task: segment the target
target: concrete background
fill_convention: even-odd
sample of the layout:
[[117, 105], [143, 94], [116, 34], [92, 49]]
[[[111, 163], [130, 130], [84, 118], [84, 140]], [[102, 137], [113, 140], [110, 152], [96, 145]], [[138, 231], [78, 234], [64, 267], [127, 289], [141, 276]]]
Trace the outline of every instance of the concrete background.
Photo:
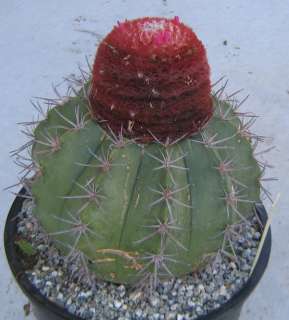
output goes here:
[[[77, 63], [85, 64], [85, 55], [93, 59], [97, 38], [90, 31], [105, 35], [118, 20], [149, 15], [155, 15], [172, 17], [177, 15], [194, 29], [207, 47], [209, 61], [211, 65], [213, 82], [225, 74], [231, 81], [226, 92], [231, 92], [244, 87], [244, 95], [250, 93], [250, 98], [242, 110], [250, 110], [261, 116], [254, 127], [255, 131], [273, 138], [266, 141], [265, 148], [274, 144], [277, 148], [265, 157], [276, 166], [268, 175], [280, 177], [280, 181], [268, 186], [274, 195], [281, 191], [281, 199], [276, 208], [276, 214], [273, 220], [273, 250], [269, 267], [261, 283], [245, 306], [242, 315], [241, 320], [287, 320], [289, 316], [289, 262], [288, 247], [289, 239], [288, 224], [289, 154], [288, 150], [289, 136], [289, 61], [288, 57], [289, 49], [289, 2], [268, 0], [242, 1], [221, 0], [217, 1], [193, 0], [148, 0], [144, 1], [128, 0], [45, 1], [33, 0], [0, 0], [0, 90], [1, 100], [0, 117], [1, 121], [0, 130], [0, 190], [16, 182], [18, 169], [9, 157], [9, 151], [22, 144], [25, 140], [16, 123], [32, 119], [36, 112], [29, 103], [30, 98], [34, 96], [54, 97], [51, 85], [60, 83], [64, 76], [77, 72]], [[0, 277], [0, 319], [18, 320], [25, 319], [23, 308], [27, 300], [16, 286], [8, 268], [1, 240]], [[14, 197], [8, 191], [0, 191], [1, 213], [1, 235], [3, 230], [6, 215]], [[26, 319], [35, 319], [31, 313]]]

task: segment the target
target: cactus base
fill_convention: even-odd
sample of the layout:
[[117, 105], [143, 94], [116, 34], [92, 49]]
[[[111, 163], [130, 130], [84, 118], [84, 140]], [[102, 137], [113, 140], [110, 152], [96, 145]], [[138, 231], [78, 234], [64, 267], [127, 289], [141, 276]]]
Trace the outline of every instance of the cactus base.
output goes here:
[[[9, 265], [14, 276], [19, 286], [26, 295], [32, 304], [33, 312], [38, 320], [82, 320], [82, 319], [69, 313], [66, 309], [61, 307], [57, 304], [49, 300], [36, 289], [31, 283], [27, 277], [26, 270], [20, 257], [18, 248], [14, 241], [17, 230], [17, 216], [21, 210], [24, 199], [17, 196], [11, 208], [6, 221], [4, 238], [5, 249]], [[259, 282], [267, 266], [269, 259], [271, 247], [271, 232], [269, 231], [267, 235], [255, 269], [249, 280], [243, 288], [231, 299], [209, 314], [196, 320], [226, 320], [230, 319], [237, 320], [244, 302]], [[263, 224], [265, 224], [267, 220], [267, 215], [263, 206], [258, 206], [257, 211], [258, 215]], [[21, 195], [25, 192], [23, 189]]]

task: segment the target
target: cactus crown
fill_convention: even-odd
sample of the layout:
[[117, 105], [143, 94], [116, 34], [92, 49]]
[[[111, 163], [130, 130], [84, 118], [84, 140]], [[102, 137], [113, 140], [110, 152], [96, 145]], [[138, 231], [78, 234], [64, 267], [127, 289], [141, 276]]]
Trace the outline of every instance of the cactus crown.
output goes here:
[[105, 120], [104, 126], [108, 126], [116, 133], [122, 129], [125, 136], [137, 139], [142, 142], [150, 142], [154, 139], [150, 133], [164, 141], [168, 138], [173, 140], [199, 131], [202, 126], [209, 120], [213, 113], [209, 72], [209, 68], [204, 47], [193, 31], [181, 23], [177, 17], [172, 20], [161, 18], [145, 18], [119, 23], [103, 41], [100, 45], [95, 61], [92, 74], [92, 85], [90, 93], [90, 100], [92, 113], [97, 120]]
[[118, 24], [99, 46], [92, 72], [92, 80], [83, 73], [82, 89], [61, 103], [57, 101], [33, 132], [31, 169], [35, 169], [36, 173], [29, 183], [35, 203], [34, 214], [59, 248], [71, 258], [81, 256], [98, 278], [119, 283], [134, 284], [142, 279], [151, 279], [155, 285], [159, 279], [183, 275], [198, 267], [210, 256], [220, 252], [229, 254], [233, 225], [247, 220], [259, 199], [261, 171], [254, 156], [247, 124], [239, 118], [238, 105], [228, 100], [221, 99], [224, 88], [211, 96], [210, 90], [209, 69], [204, 48], [193, 32], [176, 18], [171, 20], [158, 18], [143, 18]]

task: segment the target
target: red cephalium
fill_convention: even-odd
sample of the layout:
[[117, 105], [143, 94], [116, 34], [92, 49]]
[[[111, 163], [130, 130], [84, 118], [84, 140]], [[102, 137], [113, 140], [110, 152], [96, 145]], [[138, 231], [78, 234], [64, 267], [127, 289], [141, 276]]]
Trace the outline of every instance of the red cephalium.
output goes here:
[[106, 36], [99, 46], [93, 67], [92, 82], [90, 93], [90, 102], [92, 115], [104, 125], [108, 127], [117, 134], [121, 132], [126, 136], [137, 139], [141, 142], [150, 142], [156, 138], [162, 141], [173, 140], [198, 132], [210, 118], [213, 112], [212, 107], [210, 79], [210, 72], [205, 49], [203, 45], [191, 29], [179, 21], [178, 16], [173, 19], [147, 17], [120, 23]]

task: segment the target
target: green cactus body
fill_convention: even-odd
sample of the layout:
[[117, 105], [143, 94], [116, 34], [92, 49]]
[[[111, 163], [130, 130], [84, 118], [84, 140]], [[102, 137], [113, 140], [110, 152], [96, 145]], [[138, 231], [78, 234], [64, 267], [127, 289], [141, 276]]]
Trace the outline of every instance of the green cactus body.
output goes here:
[[88, 102], [82, 93], [68, 101], [51, 109], [48, 113], [47, 118], [39, 124], [34, 133], [33, 159], [39, 165], [41, 172], [33, 182], [32, 191], [35, 201], [34, 212], [43, 227], [55, 241], [56, 245], [68, 255], [77, 252], [83, 253], [98, 278], [119, 283], [133, 284], [146, 275], [153, 275], [155, 279], [184, 275], [200, 265], [209, 256], [218, 252], [224, 244], [224, 234], [229, 226], [246, 219], [252, 214], [254, 204], [259, 201], [260, 179], [261, 172], [252, 152], [251, 143], [241, 129], [242, 125], [229, 103], [213, 98], [215, 113], [203, 130], [191, 137], [166, 143], [155, 142], [143, 145], [110, 132], [106, 132], [92, 119], [88, 110]]
[[247, 125], [239, 118], [234, 105], [225, 100], [221, 101], [219, 93], [212, 96], [205, 48], [190, 28], [181, 23], [177, 17], [173, 19], [147, 17], [118, 24], [99, 46], [90, 78], [82, 80], [83, 90], [50, 110], [45, 120], [39, 123], [34, 132], [32, 156], [37, 173], [31, 182], [31, 190], [35, 203], [34, 213], [43, 228], [63, 253], [70, 257], [81, 257], [98, 278], [118, 283], [133, 284], [142, 279], [150, 279], [156, 284], [158, 280], [187, 274], [204, 263], [208, 257], [220, 252], [234, 255], [230, 240], [232, 226], [252, 215], [254, 206], [259, 200], [261, 171], [254, 157]]

